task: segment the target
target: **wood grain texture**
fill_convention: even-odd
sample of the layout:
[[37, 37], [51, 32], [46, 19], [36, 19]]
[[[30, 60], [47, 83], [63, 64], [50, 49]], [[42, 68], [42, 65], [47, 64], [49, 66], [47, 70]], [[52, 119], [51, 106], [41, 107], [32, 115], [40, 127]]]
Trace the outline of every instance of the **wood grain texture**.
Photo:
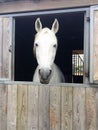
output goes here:
[[61, 130], [61, 123], [60, 125], [61, 121], [61, 114], [60, 116], [61, 112], [60, 114], [61, 108], [61, 88], [59, 87], [50, 87], [50, 130]]
[[38, 92], [38, 88], [40, 87], [36, 86], [32, 87], [32, 85], [29, 85], [28, 88], [28, 130], [38, 130], [38, 119], [39, 113], [38, 112], [39, 110], [38, 109], [39, 105], [37, 104], [39, 103], [38, 96], [39, 98]]
[[72, 95], [73, 97], [72, 93], [72, 89], [73, 91], [72, 87], [62, 87], [61, 90], [62, 88], [61, 102], [61, 130], [72, 130]]
[[85, 88], [73, 88], [73, 130], [87, 130], [86, 127], [85, 123], [86, 121], [85, 113], [86, 115], [85, 110]]
[[16, 126], [17, 120], [16, 121], [17, 117], [17, 85], [8, 85], [8, 96], [7, 105], [8, 103], [7, 107], [8, 105], [7, 110], [7, 130], [16, 130]]
[[[96, 109], [96, 105], [97, 102], [98, 104], [98, 101], [96, 102], [96, 90], [95, 88], [87, 88], [86, 91], [86, 110], [87, 116], [86, 114], [87, 123], [86, 121], [87, 125], [87, 130], [97, 130], [98, 128], [97, 126], [96, 128], [97, 124], [98, 120], [97, 122], [98, 118], [97, 116], [96, 118], [96, 114], [98, 117], [98, 110], [97, 112], [98, 108], [97, 107]], [[97, 90], [97, 96], [98, 94], [98, 88]], [[97, 106], [98, 107], [98, 105]]]
[[20, 1], [5, 3], [1, 3], [0, 6], [0, 13], [5, 13], [18, 12], [33, 11], [43, 10], [52, 9], [57, 9], [69, 7], [78, 7], [82, 6], [80, 7], [87, 6], [97, 4], [98, 4], [98, 1], [96, 0], [41, 0], [37, 1], [39, 0], [35, 1], [37, 0], [31, 1], [26, 0], [28, 1], [22, 1], [18, 0]]
[[3, 61], [2, 65], [3, 63], [3, 72], [2, 77], [5, 78], [9, 78], [9, 66], [10, 64], [9, 65], [9, 61], [10, 63], [9, 58], [10, 60], [9, 55], [10, 57], [9, 48], [11, 40], [10, 42], [11, 38], [10, 40], [10, 19], [8, 18], [3, 18], [3, 36], [2, 34], [3, 38], [3, 48], [2, 46], [3, 54], [3, 58], [2, 63]]
[[98, 129], [98, 89], [96, 87], [96, 94], [95, 92], [96, 96], [96, 122], [95, 120], [96, 124], [96, 130]]
[[49, 100], [50, 98], [50, 94], [49, 87], [48, 86], [44, 87], [46, 86], [42, 86], [40, 87], [39, 88], [39, 112], [38, 110], [39, 114], [39, 129], [42, 130], [50, 130], [50, 112], [49, 114], [50, 108], [50, 104]]
[[7, 86], [2, 84], [0, 84], [0, 130], [7, 130]]
[[9, 52], [9, 47], [11, 43], [11, 29], [10, 25], [11, 21], [10, 23], [10, 18], [6, 18], [4, 17], [2, 18], [1, 16], [0, 21], [0, 78], [9, 78], [9, 76], [11, 69], [10, 71], [11, 65], [11, 54]]
[[85, 87], [73, 87], [69, 86], [69, 87], [65, 86], [61, 87], [51, 86], [44, 86], [46, 85], [37, 86], [25, 84], [26, 85], [20, 84], [0, 84], [0, 130], [97, 130], [98, 128], [98, 88], [94, 88], [90, 87], [86, 88], [86, 84]]
[[27, 89], [28, 85], [18, 85], [18, 96], [17, 101], [18, 99], [17, 104], [17, 130], [27, 130], [27, 129], [28, 123], [27, 125], [28, 117], [27, 119], [28, 115], [28, 87]]
[[2, 20], [4, 19], [0, 18], [0, 78], [2, 78], [2, 65], [3, 67], [2, 62], [3, 58], [2, 60], [3, 56], [2, 58], [2, 49], [3, 43], [2, 45], [3, 41], [3, 38], [2, 40], [3, 36], [3, 25]]
[[98, 80], [98, 66], [97, 68], [98, 62], [98, 11], [94, 11], [94, 26], [93, 24], [94, 28], [93, 32], [94, 34], [94, 52], [93, 50], [94, 55], [93, 53], [94, 59], [94, 80]]

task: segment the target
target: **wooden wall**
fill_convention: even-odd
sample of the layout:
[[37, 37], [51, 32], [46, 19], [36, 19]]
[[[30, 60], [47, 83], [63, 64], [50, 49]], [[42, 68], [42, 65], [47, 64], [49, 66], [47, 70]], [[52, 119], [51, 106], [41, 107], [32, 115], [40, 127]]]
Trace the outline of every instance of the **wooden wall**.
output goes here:
[[7, 0], [1, 0], [0, 7], [0, 13], [10, 13], [17, 12], [32, 11], [36, 11], [40, 10], [53, 9], [66, 8], [75, 7], [88, 6], [98, 4], [98, 0], [19, 0], [13, 1], [15, 0], [9, 0], [11, 2], [7, 2], [9, 1]]
[[0, 130], [97, 130], [98, 128], [98, 88], [95, 88], [84, 85], [80, 85], [66, 84], [62, 86], [48, 86], [42, 85], [38, 86], [30, 84], [15, 84], [10, 83], [12, 84], [0, 84]]
[[94, 74], [93, 78], [95, 82], [96, 80], [98, 83], [98, 66], [97, 68], [98, 62], [98, 10], [96, 10], [94, 11], [94, 15], [93, 22], [94, 20], [93, 27], [93, 43], [94, 45], [93, 56], [94, 66], [93, 64], [94, 69], [93, 67], [94, 71], [93, 76]]
[[11, 53], [9, 52], [9, 48], [11, 44], [11, 22], [9, 18], [0, 18], [0, 78], [10, 78], [11, 64]]

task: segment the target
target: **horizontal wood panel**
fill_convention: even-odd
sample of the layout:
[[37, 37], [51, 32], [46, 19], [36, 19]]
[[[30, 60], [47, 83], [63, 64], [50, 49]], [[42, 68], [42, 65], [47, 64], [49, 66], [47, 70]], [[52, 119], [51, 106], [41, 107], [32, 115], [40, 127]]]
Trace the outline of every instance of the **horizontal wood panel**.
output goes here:
[[83, 88], [81, 84], [80, 87], [74, 87], [68, 86], [64, 87], [48, 86], [40, 85], [42, 86], [36, 86], [28, 84], [22, 85], [24, 84], [9, 84], [3, 85], [5, 84], [0, 84], [0, 130], [29, 130], [81, 130], [97, 130], [98, 122], [98, 88], [90, 88], [86, 86], [84, 87]]
[[73, 7], [87, 6], [92, 5], [98, 4], [98, 0], [46, 0], [48, 1], [44, 0], [39, 0], [41, 1], [36, 0], [32, 1], [26, 0], [27, 1], [23, 0], [25, 1], [8, 2], [6, 2], [0, 3], [0, 13], [6, 13], [17, 12], [32, 11], [44, 10], [49, 9], [56, 9], [60, 8]]

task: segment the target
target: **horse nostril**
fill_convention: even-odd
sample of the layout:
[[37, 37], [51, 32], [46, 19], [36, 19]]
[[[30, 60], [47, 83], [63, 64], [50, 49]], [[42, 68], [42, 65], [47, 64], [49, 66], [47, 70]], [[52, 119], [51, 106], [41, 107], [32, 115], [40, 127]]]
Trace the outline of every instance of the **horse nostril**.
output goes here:
[[39, 69], [39, 75], [41, 73], [41, 69]]
[[51, 69], [39, 69], [39, 74], [41, 78], [41, 79], [46, 80], [48, 79], [51, 74], [52, 70], [51, 72]]
[[49, 71], [49, 75], [50, 75], [52, 71], [50, 69]]

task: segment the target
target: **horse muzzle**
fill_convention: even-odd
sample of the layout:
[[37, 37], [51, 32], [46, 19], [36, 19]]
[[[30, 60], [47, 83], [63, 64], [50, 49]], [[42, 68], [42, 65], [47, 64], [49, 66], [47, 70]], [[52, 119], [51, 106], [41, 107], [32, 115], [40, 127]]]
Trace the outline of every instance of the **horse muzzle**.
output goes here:
[[39, 72], [40, 82], [43, 84], [48, 84], [50, 80], [51, 74], [51, 70], [46, 68], [45, 69], [41, 68], [40, 70], [39, 68]]

